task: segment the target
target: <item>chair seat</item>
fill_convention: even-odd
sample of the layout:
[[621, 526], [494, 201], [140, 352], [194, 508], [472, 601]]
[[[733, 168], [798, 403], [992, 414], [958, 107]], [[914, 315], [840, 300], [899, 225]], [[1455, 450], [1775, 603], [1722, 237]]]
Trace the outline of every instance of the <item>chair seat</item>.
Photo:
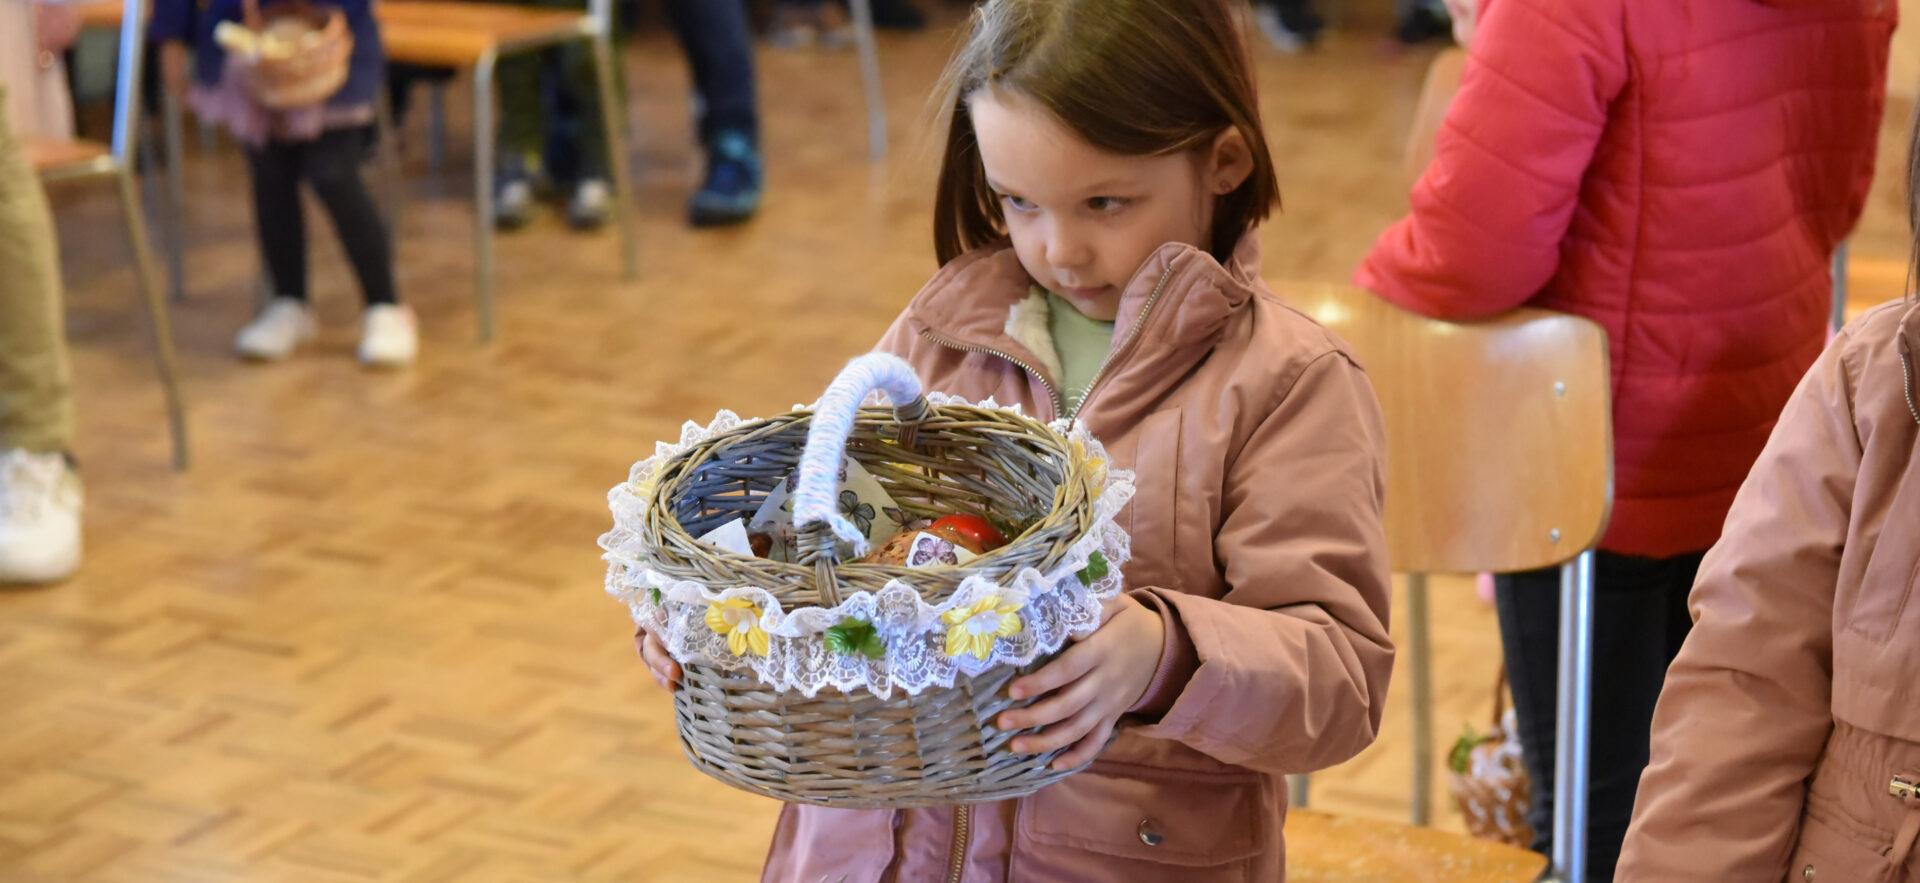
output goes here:
[[387, 57], [394, 62], [422, 65], [461, 67], [474, 65], [487, 52], [557, 42], [583, 35], [585, 17], [580, 12], [495, 3], [448, 2], [444, 0], [396, 0], [375, 5]]
[[119, 27], [122, 17], [124, 4], [118, 0], [92, 0], [88, 2], [76, 4], [83, 28], [94, 29], [115, 29]]
[[75, 166], [96, 161], [111, 154], [110, 146], [105, 143], [87, 140], [68, 140], [29, 136], [24, 136], [24, 142], [28, 159], [35, 172], [41, 174], [68, 166]]
[[1331, 815], [1303, 809], [1291, 809], [1285, 827], [1288, 883], [1531, 883], [1545, 866], [1545, 857], [1529, 851], [1453, 833], [1383, 821]]

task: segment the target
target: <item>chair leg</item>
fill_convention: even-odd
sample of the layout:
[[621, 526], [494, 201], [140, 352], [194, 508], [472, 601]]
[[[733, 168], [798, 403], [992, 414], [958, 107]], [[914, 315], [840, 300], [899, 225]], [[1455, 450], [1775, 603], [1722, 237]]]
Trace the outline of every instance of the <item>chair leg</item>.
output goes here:
[[635, 195], [630, 173], [630, 158], [626, 143], [627, 116], [621, 98], [622, 92], [615, 88], [619, 73], [615, 68], [610, 40], [607, 34], [598, 34], [591, 39], [603, 115], [602, 123], [607, 141], [607, 155], [615, 192], [614, 211], [621, 252], [623, 277], [629, 281], [637, 279], [638, 271]]
[[1590, 550], [1562, 567], [1558, 676], [1552, 860], [1553, 880], [1568, 883], [1584, 883], [1586, 876], [1587, 805], [1590, 751], [1591, 680], [1594, 556]]
[[1847, 272], [1849, 257], [1848, 241], [1842, 240], [1837, 246], [1831, 259], [1832, 293], [1832, 307], [1831, 326], [1836, 331], [1844, 327], [1847, 320], [1848, 279]]
[[152, 258], [136, 186], [130, 169], [122, 167], [115, 177], [139, 284], [148, 312], [150, 332], [158, 371], [167, 405], [173, 445], [173, 460], [176, 470], [185, 471], [190, 461], [185, 409], [177, 378], [175, 354], [167, 309]]
[[474, 136], [475, 228], [475, 280], [480, 342], [491, 343], [495, 334], [495, 310], [493, 228], [494, 121], [494, 94], [493, 79], [497, 55], [488, 51], [474, 68]]
[[1407, 629], [1412, 709], [1411, 719], [1412, 771], [1410, 820], [1414, 826], [1430, 825], [1431, 796], [1434, 758], [1431, 653], [1428, 608], [1428, 581], [1425, 573], [1405, 574], [1407, 605]]
[[1289, 791], [1289, 805], [1298, 808], [1306, 808], [1309, 804], [1310, 775], [1304, 774], [1290, 774], [1286, 778]]
[[430, 176], [438, 176], [444, 167], [447, 135], [445, 100], [446, 86], [444, 80], [437, 79], [429, 84], [429, 95], [427, 125], [427, 169]]
[[178, 98], [169, 91], [161, 89], [162, 124], [166, 159], [165, 201], [162, 218], [164, 246], [168, 263], [169, 289], [171, 300], [176, 303], [185, 302], [184, 253], [185, 190], [184, 181], [184, 138], [182, 114]]
[[876, 163], [884, 159], [888, 151], [886, 115], [870, 0], [851, 0], [850, 5], [855, 25], [856, 46], [868, 113], [869, 160]]

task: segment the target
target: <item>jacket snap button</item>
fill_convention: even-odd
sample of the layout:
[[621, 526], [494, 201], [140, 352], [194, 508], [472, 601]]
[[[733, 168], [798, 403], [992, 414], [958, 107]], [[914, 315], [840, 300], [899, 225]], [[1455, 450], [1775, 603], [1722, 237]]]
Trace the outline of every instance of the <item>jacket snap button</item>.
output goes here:
[[1164, 838], [1153, 821], [1149, 819], [1141, 822], [1138, 828], [1138, 836], [1143, 843], [1150, 847], [1155, 847], [1161, 844]]
[[1803, 869], [1802, 876], [1805, 881], [1814, 881], [1816, 876], [1816, 871], [1814, 865], [1808, 864]]

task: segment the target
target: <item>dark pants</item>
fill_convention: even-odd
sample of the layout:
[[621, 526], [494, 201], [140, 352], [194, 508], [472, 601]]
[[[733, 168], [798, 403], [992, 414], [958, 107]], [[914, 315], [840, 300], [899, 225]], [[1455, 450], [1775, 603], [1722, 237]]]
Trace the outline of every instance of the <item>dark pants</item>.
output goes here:
[[703, 145], [710, 143], [719, 132], [732, 131], [745, 134], [755, 146], [760, 142], [752, 51], [752, 36], [744, 0], [665, 0], [671, 24], [687, 56], [700, 103], [696, 117], [698, 134]]
[[263, 147], [247, 149], [259, 240], [276, 295], [307, 300], [307, 248], [299, 185], [304, 180], [321, 201], [349, 258], [368, 304], [396, 302], [390, 243], [384, 221], [359, 171], [371, 143], [372, 127], [329, 130], [313, 141], [271, 141]]
[[[1641, 773], [1648, 763], [1651, 717], [1669, 665], [1692, 625], [1686, 603], [1703, 554], [1692, 553], [1664, 559], [1650, 559], [1598, 552], [1595, 564], [1587, 879], [1612, 881]], [[1533, 849], [1546, 854], [1551, 850], [1556, 731], [1560, 572], [1558, 568], [1496, 576], [1496, 604], [1524, 761], [1532, 783], [1532, 804], [1527, 819], [1535, 831]]]

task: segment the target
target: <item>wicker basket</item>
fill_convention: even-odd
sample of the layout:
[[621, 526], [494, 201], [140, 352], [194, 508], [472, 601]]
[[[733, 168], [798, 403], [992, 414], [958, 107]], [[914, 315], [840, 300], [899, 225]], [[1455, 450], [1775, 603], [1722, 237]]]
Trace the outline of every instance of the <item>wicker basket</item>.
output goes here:
[[301, 0], [285, 0], [262, 11], [257, 0], [243, 0], [244, 26], [258, 35], [267, 33], [284, 19], [301, 19], [311, 31], [310, 37], [296, 41], [286, 54], [260, 54], [248, 56], [241, 62], [247, 65], [246, 86], [255, 99], [268, 109], [281, 110], [320, 106], [340, 90], [348, 76], [354, 41], [343, 12], [337, 7], [317, 5]]
[[1526, 818], [1531, 798], [1531, 784], [1521, 757], [1510, 714], [1505, 711], [1505, 669], [1503, 665], [1495, 683], [1493, 717], [1490, 731], [1484, 737], [1466, 736], [1456, 750], [1465, 752], [1459, 763], [1450, 763], [1449, 786], [1470, 834], [1476, 837], [1523, 848], [1532, 847], [1533, 832]]
[[[665, 460], [648, 480], [653, 485], [633, 531], [655, 579], [714, 587], [760, 587], [784, 610], [834, 608], [844, 600], [908, 581], [927, 605], [947, 601], [970, 576], [1000, 582], [1070, 566], [1069, 550], [1086, 548], [1108, 471], [1080, 442], [1056, 429], [997, 406], [930, 405], [917, 389], [888, 391], [897, 408], [859, 408], [844, 436], [821, 430], [837, 401], [851, 414], [869, 389], [845, 386], [863, 360], [894, 358], [869, 355], [856, 360], [817, 407], [727, 429]], [[813, 696], [771, 686], [755, 673], [681, 658], [685, 678], [674, 699], [682, 747], [697, 768], [728, 784], [785, 801], [848, 808], [898, 808], [996, 800], [1027, 794], [1071, 773], [1048, 768], [1059, 752], [1027, 756], [1008, 750], [1015, 733], [992, 726], [999, 712], [1027, 704], [1006, 697], [1006, 683], [1058, 655], [1057, 644], [1023, 665], [1003, 665], [920, 690], [823, 689]], [[804, 563], [788, 563], [728, 553], [695, 538], [753, 512], [808, 450], [824, 450], [838, 463], [841, 450], [864, 467], [904, 510], [922, 517], [969, 512], [1028, 525], [1015, 539], [965, 565], [916, 568], [835, 561], [834, 536], [824, 523], [805, 521], [804, 500], [796, 510]], [[601, 541], [610, 551], [609, 590], [632, 601], [634, 581], [614, 552], [622, 527], [616, 498], [616, 530]], [[1119, 567], [1099, 583], [1117, 593]], [[808, 491], [803, 468], [798, 499]], [[888, 659], [904, 651], [889, 643]], [[634, 492], [623, 485], [611, 497]]]

